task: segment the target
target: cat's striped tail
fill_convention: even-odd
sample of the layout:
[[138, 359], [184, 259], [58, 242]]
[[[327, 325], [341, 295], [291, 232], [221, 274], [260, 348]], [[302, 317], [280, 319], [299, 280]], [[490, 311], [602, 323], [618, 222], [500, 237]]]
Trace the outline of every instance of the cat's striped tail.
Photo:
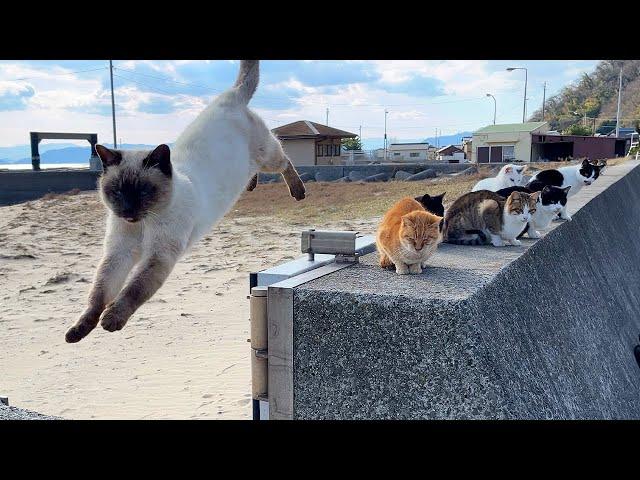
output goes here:
[[[474, 245], [485, 245], [488, 243], [488, 239], [483, 231], [479, 230], [468, 230], [465, 232], [466, 236], [459, 236], [447, 237], [446, 242], [453, 244], [473, 246]], [[470, 235], [476, 235], [472, 238], [469, 238]]]
[[239, 98], [247, 105], [257, 88], [259, 80], [259, 60], [241, 60], [240, 65], [240, 69], [234, 87], [237, 88]]

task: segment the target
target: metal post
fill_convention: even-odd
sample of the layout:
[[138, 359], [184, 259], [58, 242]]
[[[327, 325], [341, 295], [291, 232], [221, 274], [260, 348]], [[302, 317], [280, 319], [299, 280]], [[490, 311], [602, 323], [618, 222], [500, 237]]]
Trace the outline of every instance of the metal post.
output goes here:
[[492, 98], [494, 102], [494, 110], [493, 123], [495, 126], [496, 122], [496, 118], [497, 104], [495, 97], [492, 94], [488, 93], [485, 95]]
[[384, 134], [384, 158], [385, 164], [387, 161], [387, 117], [388, 111], [385, 109]]
[[546, 92], [546, 82], [544, 82], [543, 94], [542, 113], [542, 120], [544, 123], [545, 117], [545, 110]]
[[30, 132], [31, 154], [32, 167], [34, 171], [40, 171], [40, 164], [39, 145], [40, 139], [36, 132]]
[[523, 67], [510, 67], [505, 70], [512, 72], [510, 71], [519, 70], [524, 70], [525, 72], [525, 84], [524, 93], [523, 114], [523, 123], [527, 122], [526, 121], [526, 108], [527, 94], [528, 72], [527, 68]]
[[527, 82], [528, 72], [526, 68], [525, 69], [525, 83], [524, 98], [523, 117], [523, 123], [527, 122], [526, 121], [526, 113], [527, 93]]
[[113, 138], [114, 148], [117, 148], [116, 133], [116, 129], [115, 106], [114, 96], [113, 79], [113, 69], [112, 60], [109, 60], [110, 72], [111, 93], [112, 109], [113, 132]]
[[329, 113], [329, 109], [327, 106], [326, 111], [326, 125], [328, 126]]
[[616, 130], [615, 132], [616, 138], [619, 137], [619, 129], [620, 109], [621, 101], [622, 79], [622, 68], [621, 66], [619, 77], [619, 90], [617, 106], [616, 125]]

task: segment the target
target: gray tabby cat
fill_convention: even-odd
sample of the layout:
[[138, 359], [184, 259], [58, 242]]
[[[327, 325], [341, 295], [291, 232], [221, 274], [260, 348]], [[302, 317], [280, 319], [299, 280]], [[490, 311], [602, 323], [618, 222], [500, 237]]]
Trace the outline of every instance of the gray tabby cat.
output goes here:
[[522, 244], [517, 238], [527, 226], [529, 220], [536, 209], [536, 203], [539, 192], [529, 194], [515, 191], [506, 199], [498, 194], [487, 190], [481, 190], [474, 192], [470, 192], [458, 198], [446, 212], [443, 236], [446, 242], [467, 245], [478, 245], [490, 243], [497, 247], [505, 246], [505, 242], [518, 246]]

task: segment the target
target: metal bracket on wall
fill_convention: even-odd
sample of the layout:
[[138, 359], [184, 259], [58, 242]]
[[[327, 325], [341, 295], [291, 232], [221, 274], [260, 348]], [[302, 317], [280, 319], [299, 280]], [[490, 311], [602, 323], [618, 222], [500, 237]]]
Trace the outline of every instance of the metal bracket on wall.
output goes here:
[[[255, 354], [257, 356], [266, 354], [268, 358], [268, 397], [254, 395], [253, 404], [253, 420], [268, 419], [292, 418], [292, 383], [293, 385], [291, 352], [293, 341], [293, 288], [304, 283], [349, 266], [357, 262], [360, 256], [376, 251], [375, 238], [371, 235], [361, 235], [357, 232], [345, 231], [322, 231], [311, 229], [301, 233], [301, 249], [307, 256], [254, 273], [250, 273], [250, 293], [254, 287], [268, 287], [267, 301], [268, 319], [268, 349]], [[271, 350], [272, 341], [277, 348], [280, 353]]]

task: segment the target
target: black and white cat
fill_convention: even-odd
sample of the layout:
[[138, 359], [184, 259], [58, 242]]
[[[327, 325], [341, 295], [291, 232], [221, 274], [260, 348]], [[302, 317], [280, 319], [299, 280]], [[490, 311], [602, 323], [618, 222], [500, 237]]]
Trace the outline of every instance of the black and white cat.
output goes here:
[[[533, 191], [540, 191], [546, 186], [553, 186], [561, 188], [571, 187], [570, 192], [567, 196], [573, 196], [585, 186], [590, 185], [597, 179], [607, 164], [603, 163], [594, 164], [585, 159], [583, 162], [576, 165], [554, 169], [543, 170], [532, 177], [526, 187]], [[571, 220], [570, 216], [566, 211], [566, 205], [560, 210], [560, 218], [566, 220]]]
[[[527, 233], [528, 237], [534, 239], [540, 238], [540, 231], [548, 228], [552, 220], [566, 207], [567, 201], [568, 193], [572, 187], [561, 188], [553, 186], [544, 186], [536, 202], [536, 206], [526, 227], [518, 238]], [[513, 191], [517, 191], [531, 194], [535, 191], [526, 187], [520, 187], [516, 186], [502, 189], [496, 192], [504, 198], [508, 198]]]

